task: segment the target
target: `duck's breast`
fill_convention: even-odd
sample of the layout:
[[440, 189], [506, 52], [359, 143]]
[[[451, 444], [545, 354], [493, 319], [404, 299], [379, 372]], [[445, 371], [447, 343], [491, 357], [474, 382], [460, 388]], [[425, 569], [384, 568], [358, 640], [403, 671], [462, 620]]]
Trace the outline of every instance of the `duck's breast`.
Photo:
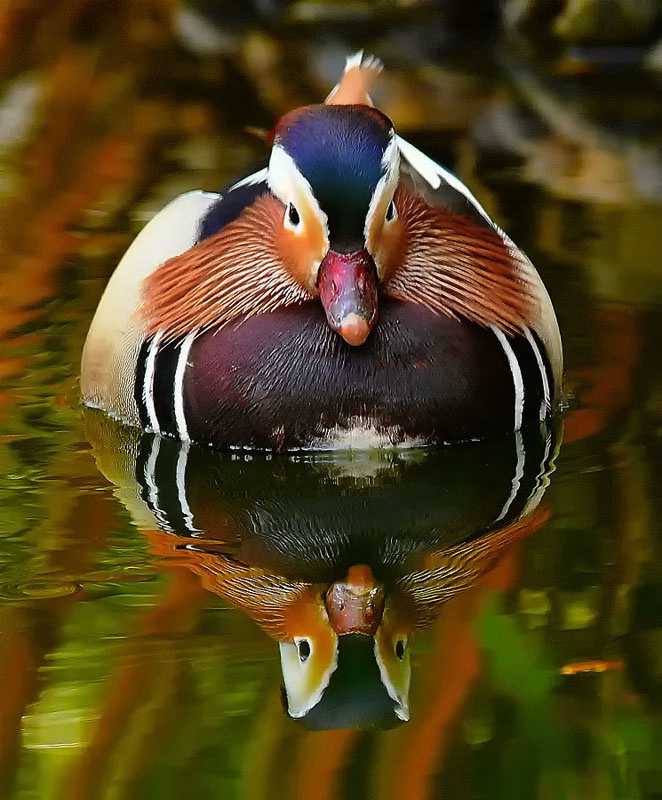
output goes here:
[[[179, 345], [144, 344], [139, 360], [135, 394], [143, 424], [166, 433], [222, 448], [242, 446], [280, 450], [301, 447], [365, 447], [402, 444], [451, 442], [492, 436], [519, 427], [526, 415], [539, 416], [549, 397], [549, 368], [536, 354], [536, 341], [518, 337], [510, 339], [477, 325], [435, 314], [418, 305], [381, 298], [379, 323], [363, 346], [352, 348], [329, 329], [319, 303], [309, 303], [235, 322]], [[146, 368], [152, 371], [151, 407], [146, 406], [144, 386]]]

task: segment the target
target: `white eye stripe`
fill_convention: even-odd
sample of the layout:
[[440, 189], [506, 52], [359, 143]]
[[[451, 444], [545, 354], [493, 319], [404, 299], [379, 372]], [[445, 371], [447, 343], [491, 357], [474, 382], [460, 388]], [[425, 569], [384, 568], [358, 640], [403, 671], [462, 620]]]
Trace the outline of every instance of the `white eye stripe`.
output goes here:
[[400, 175], [399, 169], [400, 161], [400, 153], [395, 133], [392, 132], [390, 141], [384, 152], [382, 163], [384, 174], [378, 182], [372, 195], [364, 226], [364, 236], [368, 243], [371, 229], [379, 207], [385, 198], [394, 194], [398, 184]]
[[393, 129], [391, 129], [389, 136], [389, 143], [385, 149], [382, 158], [381, 164], [384, 171], [388, 173], [397, 170], [399, 166], [399, 159], [400, 155], [397, 138]]
[[[309, 207], [321, 223], [328, 239], [328, 220], [316, 199], [309, 183], [299, 170], [291, 156], [280, 146], [276, 144], [272, 149], [268, 171], [268, 184], [270, 189], [286, 206], [293, 205], [301, 219], [304, 207]], [[286, 226], [288, 217], [286, 212]], [[291, 229], [297, 229], [293, 225]]]
[[[382, 157], [382, 165], [384, 169], [384, 173], [378, 182], [372, 195], [366, 216], [363, 232], [366, 242], [370, 242], [370, 232], [377, 214], [377, 209], [382, 205], [384, 198], [390, 196], [392, 201], [400, 179], [400, 150], [394, 130], [392, 131], [390, 141]], [[386, 210], [386, 222], [392, 222], [398, 214], [394, 204], [395, 216], [388, 218], [389, 205]]]

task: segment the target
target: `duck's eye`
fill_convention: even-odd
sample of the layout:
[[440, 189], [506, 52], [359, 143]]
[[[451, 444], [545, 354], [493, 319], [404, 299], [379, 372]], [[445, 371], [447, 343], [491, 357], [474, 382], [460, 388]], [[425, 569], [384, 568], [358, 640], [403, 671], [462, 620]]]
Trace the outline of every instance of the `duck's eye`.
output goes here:
[[406, 640], [397, 640], [395, 647], [395, 653], [398, 659], [401, 661], [403, 660], [405, 654]]
[[307, 660], [311, 653], [311, 648], [310, 643], [307, 639], [301, 638], [303, 639], [295, 639], [295, 642], [297, 649], [299, 657], [301, 663], [303, 663]]
[[293, 229], [297, 229], [301, 222], [301, 218], [299, 213], [295, 206], [291, 203], [289, 203], [287, 209], [286, 218], [286, 222], [287, 226]]
[[396, 218], [397, 214], [397, 210], [395, 204], [393, 200], [391, 200], [387, 208], [385, 218], [387, 222], [391, 222]]

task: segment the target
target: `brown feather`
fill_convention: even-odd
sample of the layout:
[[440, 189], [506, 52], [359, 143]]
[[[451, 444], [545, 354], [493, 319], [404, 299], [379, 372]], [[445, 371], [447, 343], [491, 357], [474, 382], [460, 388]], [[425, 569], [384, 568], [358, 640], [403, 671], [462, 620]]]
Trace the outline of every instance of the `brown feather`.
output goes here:
[[301, 603], [308, 604], [316, 601], [320, 592], [314, 591], [308, 583], [292, 581], [259, 568], [245, 565], [225, 555], [199, 552], [190, 552], [186, 561], [189, 569], [201, 577], [205, 589], [218, 595], [246, 613], [270, 636], [279, 642], [291, 639], [290, 617]]
[[407, 245], [403, 263], [386, 282], [385, 291], [389, 296], [422, 305], [435, 312], [469, 320], [485, 326], [494, 325], [508, 333], [524, 330], [534, 307], [533, 288], [521, 269], [517, 254], [507, 246], [497, 232], [478, 224], [469, 218], [450, 213], [443, 208], [432, 207], [401, 184], [396, 193], [395, 202], [404, 225]]
[[143, 287], [143, 301], [138, 313], [144, 323], [147, 335], [163, 330], [168, 340], [182, 337], [194, 331], [223, 325], [234, 319], [272, 311], [278, 308], [310, 299], [310, 294], [296, 280], [281, 261], [276, 241], [282, 226], [283, 204], [270, 194], [263, 194], [236, 220], [182, 254], [168, 260], [145, 280]]
[[440, 552], [427, 554], [419, 569], [398, 580], [398, 586], [415, 608], [414, 615], [417, 627], [422, 627], [430, 623], [439, 612], [440, 606], [455, 595], [470, 588], [493, 567], [506, 550], [534, 531], [539, 529], [550, 517], [549, 510], [539, 507], [530, 514], [502, 528], [487, 534], [478, 539], [462, 543]]

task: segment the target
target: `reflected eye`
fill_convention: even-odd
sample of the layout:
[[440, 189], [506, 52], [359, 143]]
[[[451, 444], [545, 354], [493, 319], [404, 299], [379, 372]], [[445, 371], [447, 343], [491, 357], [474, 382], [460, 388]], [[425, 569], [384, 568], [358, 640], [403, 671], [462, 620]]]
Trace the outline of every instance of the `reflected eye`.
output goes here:
[[393, 221], [397, 216], [397, 210], [395, 204], [393, 200], [391, 200], [387, 208], [385, 218], [387, 222]]
[[287, 207], [285, 222], [285, 226], [293, 230], [297, 230], [301, 223], [301, 218], [299, 213], [295, 206], [290, 202]]
[[404, 657], [406, 644], [406, 640], [397, 640], [395, 647], [395, 653], [398, 659], [402, 661]]
[[306, 639], [295, 639], [295, 642], [297, 649], [300, 662], [303, 663], [307, 660], [311, 653], [311, 649], [310, 642]]

